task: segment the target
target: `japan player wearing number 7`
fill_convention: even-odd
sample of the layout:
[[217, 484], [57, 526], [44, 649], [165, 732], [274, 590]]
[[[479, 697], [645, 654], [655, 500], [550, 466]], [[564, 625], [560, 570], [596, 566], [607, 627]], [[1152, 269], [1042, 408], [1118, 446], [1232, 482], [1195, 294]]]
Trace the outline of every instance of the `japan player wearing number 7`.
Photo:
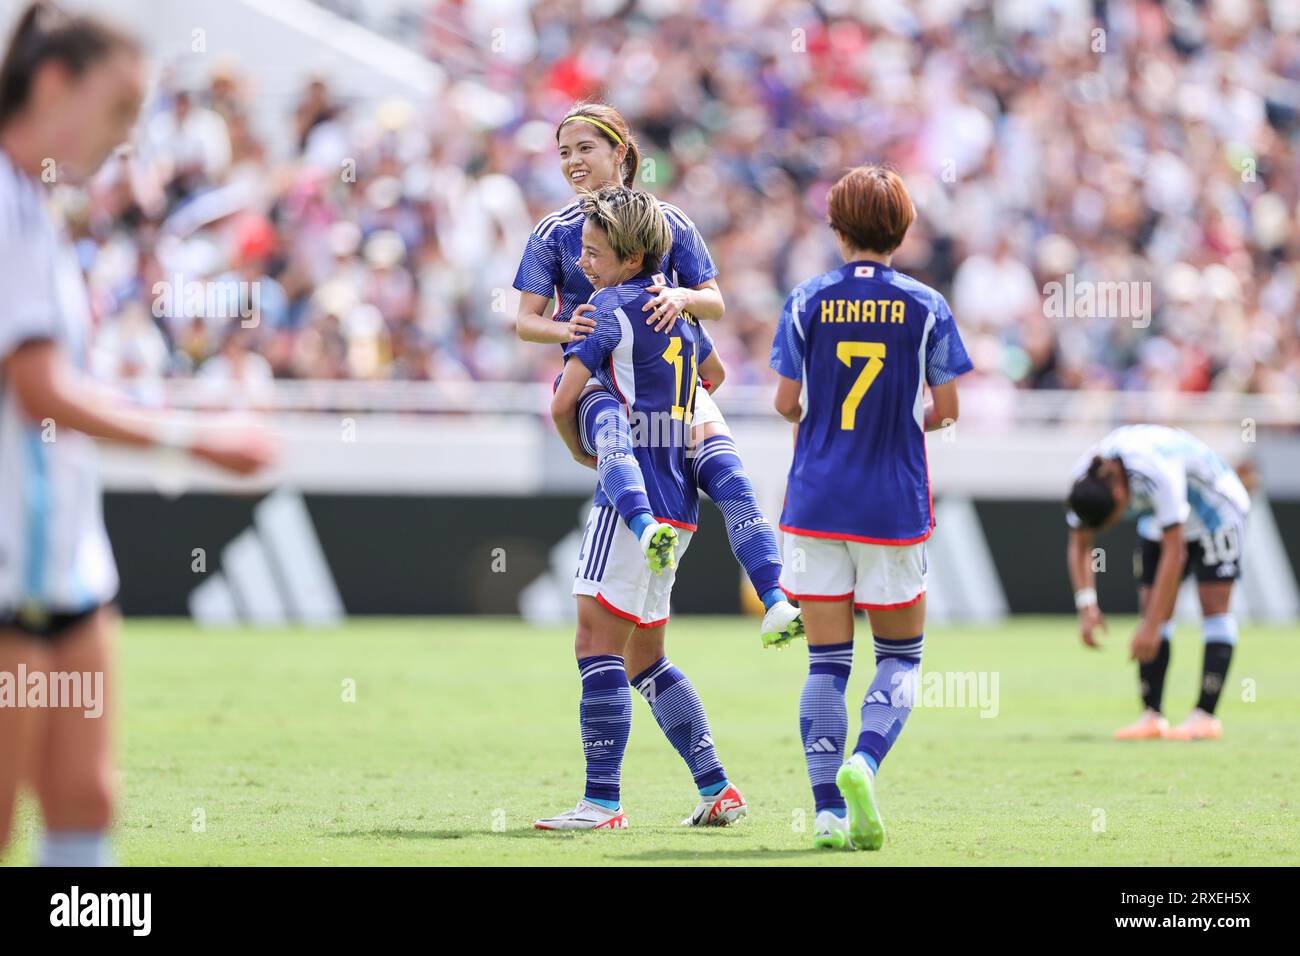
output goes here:
[[[811, 664], [800, 702], [801, 737], [816, 808], [814, 847], [880, 849], [884, 835], [873, 787], [880, 763], [896, 740], [911, 710], [922, 650], [925, 609], [925, 543], [934, 526], [924, 432], [952, 425], [958, 414], [956, 377], [972, 368], [946, 301], [938, 292], [889, 266], [915, 215], [903, 180], [887, 167], [863, 166], [847, 172], [828, 193], [828, 220], [846, 264], [802, 283], [786, 301], [775, 337], [770, 363], [780, 376], [775, 403], [778, 413], [796, 425], [795, 447], [780, 528], [785, 534], [782, 588], [802, 604]], [[845, 690], [853, 659], [854, 607], [867, 611], [872, 628], [877, 669], [862, 706], [860, 735], [843, 764], [848, 727]]]

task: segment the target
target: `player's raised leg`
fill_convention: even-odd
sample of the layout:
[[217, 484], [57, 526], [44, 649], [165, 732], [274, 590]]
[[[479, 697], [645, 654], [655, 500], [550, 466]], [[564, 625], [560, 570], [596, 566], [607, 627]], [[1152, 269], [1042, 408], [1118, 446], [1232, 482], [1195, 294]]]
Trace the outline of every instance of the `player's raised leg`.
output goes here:
[[590, 385], [583, 394], [578, 407], [579, 431], [584, 447], [597, 461], [597, 472], [603, 489], [624, 522], [636, 537], [651, 570], [658, 574], [674, 566], [677, 534], [673, 527], [654, 518], [646, 491], [645, 480], [635, 455], [629, 421], [623, 404], [604, 387]]
[[711, 398], [702, 388], [697, 394], [693, 433], [695, 453], [691, 460], [697, 486], [713, 500], [723, 514], [731, 549], [742, 566], [766, 609], [761, 631], [764, 646], [778, 646], [804, 634], [800, 611], [786, 600], [779, 586], [782, 563], [774, 531], [762, 510], [729, 430]]
[[1183, 721], [1167, 730], [1170, 739], [1183, 740], [1216, 739], [1222, 735], [1222, 725], [1215, 713], [1237, 641], [1237, 622], [1230, 610], [1233, 581], [1200, 582], [1198, 590], [1203, 617], [1204, 656], [1200, 695], [1195, 708]]
[[628, 821], [621, 808], [620, 793], [621, 766], [631, 726], [631, 696], [621, 652], [633, 628], [630, 622], [606, 609], [593, 596], [578, 595], [578, 624], [575, 650], [581, 678], [580, 729], [586, 767], [586, 785], [583, 798], [573, 809], [535, 822], [535, 828], [545, 830], [627, 829]]
[[120, 621], [115, 610], [103, 607], [70, 630], [53, 638], [48, 662], [51, 673], [86, 675], [100, 687], [105, 698], [90, 714], [82, 707], [51, 707], [45, 712], [39, 755], [32, 768], [32, 778], [45, 826], [39, 846], [39, 863], [43, 866], [108, 866], [114, 864], [108, 840], [113, 804], [111, 737], [112, 717], [108, 702], [112, 700], [110, 663]]
[[682, 823], [689, 826], [726, 826], [744, 817], [749, 810], [742, 794], [729, 780], [716, 750], [712, 732], [701, 698], [689, 680], [665, 655], [666, 625], [658, 624], [648, 627], [638, 627], [628, 642], [625, 655], [630, 682], [648, 703], [659, 726], [688, 767], [699, 793], [698, 805]]

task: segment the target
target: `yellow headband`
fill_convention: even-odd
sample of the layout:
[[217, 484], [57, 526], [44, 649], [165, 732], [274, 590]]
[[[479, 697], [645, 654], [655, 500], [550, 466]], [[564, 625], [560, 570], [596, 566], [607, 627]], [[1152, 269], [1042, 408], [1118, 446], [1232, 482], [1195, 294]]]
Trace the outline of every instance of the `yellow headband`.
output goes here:
[[575, 115], [567, 118], [560, 124], [561, 128], [568, 123], [574, 121], [580, 121], [588, 123], [599, 128], [607, 133], [619, 145], [625, 145], [623, 140], [614, 130], [604, 123], [590, 117], [583, 115]]

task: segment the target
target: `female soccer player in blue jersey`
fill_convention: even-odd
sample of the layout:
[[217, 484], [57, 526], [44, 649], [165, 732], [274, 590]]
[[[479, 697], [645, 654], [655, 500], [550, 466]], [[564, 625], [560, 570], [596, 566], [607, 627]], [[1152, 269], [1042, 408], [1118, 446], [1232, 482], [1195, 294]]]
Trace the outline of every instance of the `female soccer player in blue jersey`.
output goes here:
[[[114, 702], [112, 652], [118, 618], [111, 605], [119, 583], [102, 517], [94, 438], [141, 446], [178, 443], [182, 437], [89, 382], [83, 373], [91, 315], [75, 250], [50, 209], [43, 174], [52, 158], [60, 180], [89, 177], [126, 136], [138, 112], [144, 84], [143, 59], [135, 40], [90, 17], [67, 15], [47, 3], [36, 3], [21, 16], [0, 69], [0, 286], [7, 302], [0, 323], [0, 672], [11, 681], [25, 670], [19, 694], [38, 673], [52, 689], [56, 675], [80, 675], [97, 701], [94, 707], [0, 705], [0, 852], [7, 845], [19, 785], [33, 788], [45, 823], [38, 856], [45, 865], [96, 866], [110, 862], [106, 836], [114, 803], [110, 733]], [[218, 435], [199, 432], [185, 444], [192, 455], [235, 473], [249, 473], [268, 461], [271, 449], [259, 432]]]
[[[782, 587], [803, 605], [811, 665], [800, 703], [801, 735], [816, 808], [814, 847], [880, 849], [884, 834], [873, 787], [881, 762], [900, 734], [912, 706], [922, 650], [925, 613], [925, 542], [934, 527], [924, 433], [954, 423], [958, 410], [956, 377], [972, 368], [946, 302], [938, 292], [889, 266], [914, 217], [913, 205], [900, 176], [884, 167], [863, 166], [846, 173], [829, 192], [828, 220], [846, 264], [801, 284], [784, 304], [770, 360], [780, 377], [775, 403], [778, 412], [798, 427], [780, 528], [786, 533]], [[848, 728], [845, 688], [853, 661], [854, 607], [867, 611], [874, 639], [876, 674], [862, 704], [860, 733], [847, 762], [843, 758]]]
[[[1137, 721], [1116, 731], [1116, 739], [1217, 739], [1223, 731], [1215, 712], [1237, 641], [1237, 623], [1230, 609], [1233, 586], [1240, 576], [1250, 499], [1240, 477], [1203, 442], [1181, 429], [1142, 424], [1116, 428], [1077, 462], [1065, 512], [1069, 531], [1067, 559], [1084, 645], [1098, 647], [1097, 633], [1105, 628], [1097, 599], [1092, 562], [1094, 534], [1129, 516], [1137, 519], [1140, 543], [1134, 559], [1142, 618], [1130, 645], [1130, 657], [1138, 662], [1139, 689], [1145, 709]], [[1171, 728], [1162, 712], [1163, 689], [1174, 628], [1173, 613], [1181, 580], [1194, 572], [1203, 616], [1204, 653], [1201, 692], [1194, 710], [1181, 722]]]
[[[725, 422], [707, 390], [701, 390], [692, 416], [694, 453], [691, 459], [693, 481], [718, 505], [726, 520], [730, 544], [766, 608], [761, 630], [765, 645], [778, 645], [802, 634], [800, 611], [785, 600], [779, 588], [781, 561], [774, 534], [761, 509]], [[513, 285], [521, 292], [516, 332], [525, 341], [573, 346], [595, 328], [587, 304], [593, 288], [576, 262], [581, 252], [582, 213], [577, 199], [541, 221], [531, 234]], [[662, 333], [684, 312], [704, 321], [721, 319], [725, 306], [715, 278], [718, 272], [696, 227], [679, 208], [663, 202], [659, 204], [672, 232], [672, 245], [653, 271], [668, 278], [648, 286], [651, 295], [644, 307], [643, 321]], [[556, 128], [561, 170], [575, 191], [634, 182], [640, 159], [637, 143], [623, 117], [610, 106], [589, 102], [574, 107]], [[582, 427], [618, 413], [618, 400], [607, 392], [592, 398]], [[642, 544], [652, 564], [663, 559], [654, 550], [662, 547], [663, 537], [644, 527]], [[631, 527], [634, 518], [615, 500], [621, 516]], [[554, 315], [547, 319], [545, 312], [552, 297], [556, 300]], [[632, 456], [610, 457], [621, 468]], [[611, 429], [606, 438], [617, 437], [618, 429]]]
[[594, 328], [570, 350], [551, 407], [557, 427], [575, 457], [594, 454], [576, 424], [579, 408], [596, 390], [615, 397], [639, 439], [631, 444], [645, 483], [634, 491], [639, 508], [674, 530], [672, 560], [655, 572], [645, 562], [635, 533], [624, 524], [612, 504], [613, 489], [599, 488], [584, 536], [574, 588], [578, 609], [576, 653], [582, 679], [580, 719], [588, 775], [584, 797], [573, 810], [535, 822], [538, 829], [623, 829], [628, 825], [620, 803], [620, 767], [631, 723], [630, 681], [648, 701], [657, 721], [690, 769], [701, 796], [686, 825], [727, 825], [747, 813], [746, 803], [737, 788], [730, 784], [716, 752], [703, 705], [687, 679], [664, 657], [665, 627], [677, 559], [686, 550], [698, 518], [698, 495], [686, 461], [691, 413], [699, 399], [698, 379], [701, 372], [717, 387], [724, 373], [706, 334], [688, 315], [677, 315], [663, 332], [639, 320], [663, 280], [655, 274], [672, 241], [672, 232], [659, 202], [651, 195], [618, 185], [583, 194], [579, 208], [583, 218], [579, 264], [597, 292], [592, 296]]

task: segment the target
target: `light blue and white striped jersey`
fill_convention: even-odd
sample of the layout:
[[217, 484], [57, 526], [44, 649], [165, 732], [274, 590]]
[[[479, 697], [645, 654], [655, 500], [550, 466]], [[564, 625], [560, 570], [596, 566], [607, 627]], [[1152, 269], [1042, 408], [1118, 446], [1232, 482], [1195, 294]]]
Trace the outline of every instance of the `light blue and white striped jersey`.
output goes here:
[[[1137, 519], [1139, 534], [1146, 539], [1159, 541], [1165, 528], [1183, 523], [1185, 537], [1190, 540], [1215, 532], [1220, 526], [1238, 526], [1250, 508], [1249, 494], [1233, 469], [1203, 442], [1186, 431], [1166, 426], [1144, 424], [1119, 427], [1103, 438], [1077, 462], [1071, 477], [1072, 483], [1085, 475], [1094, 456], [1120, 460], [1126, 472], [1131, 499], [1125, 517]], [[1067, 510], [1067, 523], [1071, 528], [1081, 526], [1076, 514]]]
[[[94, 440], [51, 422], [33, 422], [20, 408], [11, 384], [0, 370], [0, 618], [26, 607], [53, 613], [79, 613], [112, 599], [119, 580], [101, 515], [101, 488]], [[57, 343], [75, 365], [85, 368], [90, 312], [84, 281], [73, 248], [48, 209], [44, 186], [19, 170], [0, 151], [0, 287], [5, 291], [6, 307], [0, 317], [0, 361], [31, 341], [48, 340]]]
[[[584, 221], [579, 199], [541, 220], [530, 235], [514, 281], [514, 289], [557, 299], [553, 320], [567, 323], [577, 305], [588, 301], [594, 290], [577, 264], [582, 245], [581, 234]], [[679, 208], [661, 200], [659, 204], [670, 226], [674, 242], [657, 271], [663, 274], [676, 286], [694, 288], [715, 277], [718, 271], [696, 226]]]

